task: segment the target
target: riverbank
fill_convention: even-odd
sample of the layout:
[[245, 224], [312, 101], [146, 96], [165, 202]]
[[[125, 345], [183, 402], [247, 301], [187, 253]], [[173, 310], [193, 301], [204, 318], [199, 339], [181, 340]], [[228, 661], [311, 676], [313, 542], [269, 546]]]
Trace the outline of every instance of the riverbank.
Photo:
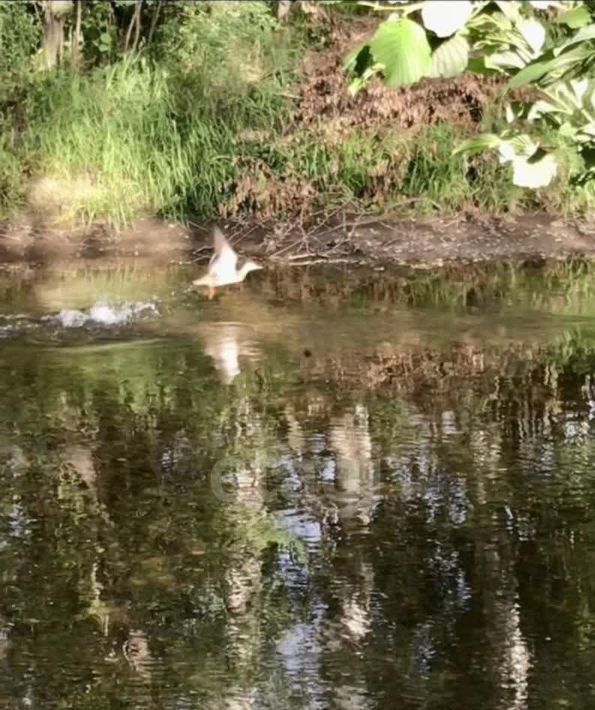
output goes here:
[[[30, 67], [0, 104], [0, 217], [17, 225], [14, 249], [2, 246], [5, 257], [20, 250], [48, 253], [72, 249], [62, 234], [79, 232], [78, 224], [108, 225], [92, 227], [89, 252], [117, 232], [136, 233], [138, 219], [147, 214], [172, 223], [224, 219], [243, 225], [298, 224], [309, 234], [320, 223], [326, 227], [341, 210], [353, 214], [396, 215], [398, 231], [411, 225], [436, 224], [439, 234], [446, 227], [434, 217], [486, 216], [542, 213], [574, 219], [595, 210], [593, 189], [571, 183], [565, 166], [554, 184], [536, 191], [512, 184], [510, 166], [501, 165], [495, 153], [468, 157], [453, 152], [467, 137], [498, 129], [503, 117], [504, 85], [501, 80], [475, 76], [423, 81], [411, 87], [390, 90], [377, 81], [355, 96], [350, 95], [344, 70], [345, 57], [376, 29], [378, 17], [331, 14], [324, 20], [279, 26], [264, 3], [216, 3], [209, 9], [208, 24], [199, 4], [172, 7], [171, 29], [179, 24], [181, 29], [158, 37], [141, 55], [96, 59], [78, 71], [66, 66], [41, 74]], [[141, 250], [160, 251], [162, 247], [135, 236]], [[238, 41], [245, 51], [241, 69], [236, 62]], [[10, 11], [33, 23], [25, 9]], [[214, 21], [218, 29], [210, 35], [205, 28]], [[55, 245], [46, 245], [50, 234], [56, 238]], [[149, 228], [161, 240], [161, 230]]]
[[[479, 263], [514, 260], [540, 261], [578, 256], [590, 259], [595, 257], [595, 219], [566, 220], [542, 214], [508, 217], [410, 218], [359, 216], [335, 213], [306, 230], [300, 226], [269, 222], [238, 220], [219, 222], [241, 254], [272, 265], [350, 264], [383, 267], [398, 265], [430, 268], [449, 263]], [[104, 224], [69, 229], [41, 228], [25, 220], [4, 226], [0, 233], [0, 264], [47, 265], [75, 260], [94, 261], [135, 258], [157, 263], [201, 264], [207, 262], [211, 254], [210, 223], [193, 223], [189, 226], [147, 217], [122, 230], [113, 231]]]

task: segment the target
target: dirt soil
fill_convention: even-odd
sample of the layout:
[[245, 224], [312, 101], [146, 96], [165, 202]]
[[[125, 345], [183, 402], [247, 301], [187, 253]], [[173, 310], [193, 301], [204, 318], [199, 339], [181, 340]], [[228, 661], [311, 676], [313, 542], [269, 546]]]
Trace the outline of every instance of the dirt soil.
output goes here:
[[[335, 216], [306, 232], [300, 227], [282, 227], [274, 223], [219, 222], [241, 255], [280, 265], [309, 265], [314, 263], [372, 265], [378, 267], [401, 265], [430, 268], [448, 263], [475, 263], [495, 261], [539, 261], [577, 256], [595, 259], [595, 219], [568, 222], [543, 215], [530, 215], [514, 218], [450, 218], [402, 219], [344, 215]], [[24, 222], [0, 230], [0, 264], [48, 265], [80, 259], [97, 263], [111, 259], [135, 258], [157, 263], [205, 263], [211, 256], [211, 224], [184, 226], [147, 218], [116, 235], [102, 226], [69, 231], [49, 229], [40, 232]]]
[[372, 82], [355, 96], [349, 95], [344, 67], [345, 56], [373, 34], [378, 24], [378, 18], [363, 17], [346, 23], [336, 23], [329, 33], [324, 51], [313, 49], [307, 53], [301, 67], [302, 79], [299, 88], [298, 108], [294, 119], [297, 126], [317, 125], [322, 117], [328, 130], [340, 135], [353, 127], [360, 129], [389, 126], [391, 130], [406, 129], [410, 132], [441, 122], [472, 128], [482, 120], [484, 106], [492, 104], [503, 91], [503, 80], [496, 78], [482, 78], [469, 74], [450, 80], [425, 80], [411, 87], [387, 89], [380, 80]]

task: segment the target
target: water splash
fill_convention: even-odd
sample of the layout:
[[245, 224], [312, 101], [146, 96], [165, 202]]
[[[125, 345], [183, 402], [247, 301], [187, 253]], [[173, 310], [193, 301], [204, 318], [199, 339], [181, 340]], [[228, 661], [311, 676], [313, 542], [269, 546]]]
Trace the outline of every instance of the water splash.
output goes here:
[[103, 301], [98, 301], [87, 310], [62, 309], [58, 314], [46, 317], [42, 320], [57, 323], [65, 328], [79, 328], [87, 325], [116, 326], [124, 325], [144, 317], [160, 315], [155, 303], [149, 302], [136, 302], [113, 305]]
[[4, 314], [0, 316], [0, 338], [9, 337], [32, 326], [30, 319], [26, 315], [20, 314]]

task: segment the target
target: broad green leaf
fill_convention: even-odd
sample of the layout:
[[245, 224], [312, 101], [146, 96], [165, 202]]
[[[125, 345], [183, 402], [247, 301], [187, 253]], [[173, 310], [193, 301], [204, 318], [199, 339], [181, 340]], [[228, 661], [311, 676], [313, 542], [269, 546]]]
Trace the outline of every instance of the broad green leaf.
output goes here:
[[523, 134], [519, 134], [507, 140], [508, 144], [512, 146], [518, 156], [522, 156], [528, 158], [532, 157], [538, 149], [538, 146], [529, 135]]
[[377, 64], [366, 68], [361, 74], [354, 77], [349, 84], [347, 88], [349, 94], [354, 96], [367, 85], [371, 78], [382, 71], [382, 65]]
[[513, 1], [509, 0], [503, 0], [503, 1], [495, 3], [503, 14], [511, 21], [515, 23], [521, 19], [520, 8], [520, 2]]
[[370, 43], [370, 49], [376, 62], [384, 66], [383, 70], [386, 85], [390, 87], [403, 86], [414, 83], [427, 74], [431, 64], [431, 49], [424, 30], [418, 23], [405, 19], [385, 21], [381, 24]]
[[538, 147], [528, 135], [521, 134], [509, 139], [500, 141], [498, 148], [500, 160], [502, 164], [513, 161], [519, 158], [528, 159], [536, 153]]
[[590, 13], [588, 9], [585, 5], [582, 5], [577, 7], [567, 10], [554, 19], [556, 23], [564, 24], [573, 29], [581, 28], [590, 23], [591, 19]]
[[571, 38], [564, 43], [553, 50], [555, 55], [559, 55], [560, 54], [573, 45], [595, 39], [595, 24], [593, 23], [583, 27]]
[[531, 49], [534, 55], [540, 51], [545, 41], [546, 33], [545, 29], [541, 23], [533, 19], [528, 19], [518, 23], [517, 28]]
[[513, 104], [508, 103], [505, 107], [505, 116], [507, 123], [511, 124], [522, 117], [524, 112], [524, 105], [517, 102]]
[[468, 68], [470, 72], [484, 76], [492, 76], [497, 73], [496, 69], [486, 64], [485, 55], [480, 57], [470, 57], [468, 61]]
[[559, 111], [556, 105], [548, 101], [544, 100], [536, 100], [532, 105], [527, 115], [527, 120], [531, 122], [537, 119], [546, 114], [555, 112]]
[[549, 185], [557, 174], [557, 163], [554, 155], [550, 153], [546, 153], [537, 160], [528, 160], [520, 158], [513, 160], [513, 183], [518, 186], [522, 187], [533, 188], [533, 189]]
[[495, 134], [480, 134], [464, 141], [453, 151], [456, 154], [467, 152], [472, 154], [481, 153], [499, 146], [501, 142], [501, 140], [499, 136]]
[[421, 11], [422, 20], [425, 28], [433, 32], [439, 37], [448, 37], [452, 35], [460, 29], [463, 28], [473, 13], [473, 6], [472, 2], [465, 0], [427, 0], [423, 5]]
[[510, 81], [508, 87], [510, 89], [515, 89], [530, 83], [538, 83], [540, 79], [545, 78], [549, 83], [556, 78], [554, 73], [566, 70], [573, 65], [579, 65], [583, 60], [592, 56], [592, 49], [587, 45], [581, 45], [557, 56], [552, 57], [552, 52], [549, 51], [517, 73]]
[[431, 65], [428, 76], [434, 78], [449, 78], [454, 77], [462, 73], [467, 66], [469, 57], [469, 45], [466, 39], [459, 35], [455, 35], [441, 44], [433, 53]]
[[511, 68], [522, 69], [526, 66], [526, 62], [517, 52], [511, 51], [504, 51], [502, 52], [497, 52], [490, 55], [485, 58], [485, 62], [486, 66], [498, 69]]
[[577, 128], [567, 121], [564, 121], [559, 127], [558, 132], [562, 137], [572, 139], [576, 138]]
[[551, 61], [537, 61], [528, 65], [519, 71], [508, 83], [508, 89], [513, 90], [535, 82], [547, 73], [550, 69]]

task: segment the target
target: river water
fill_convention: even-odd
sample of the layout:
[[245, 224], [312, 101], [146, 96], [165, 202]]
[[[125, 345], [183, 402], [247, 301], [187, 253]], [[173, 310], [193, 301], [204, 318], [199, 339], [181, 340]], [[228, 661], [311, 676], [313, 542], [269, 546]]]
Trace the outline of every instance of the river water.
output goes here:
[[192, 274], [181, 268], [66, 269], [0, 275], [0, 707], [101, 709], [388, 708], [512, 710], [595, 707], [595, 284], [588, 268], [579, 265], [434, 274], [297, 270], [258, 274], [211, 302], [185, 290]]

